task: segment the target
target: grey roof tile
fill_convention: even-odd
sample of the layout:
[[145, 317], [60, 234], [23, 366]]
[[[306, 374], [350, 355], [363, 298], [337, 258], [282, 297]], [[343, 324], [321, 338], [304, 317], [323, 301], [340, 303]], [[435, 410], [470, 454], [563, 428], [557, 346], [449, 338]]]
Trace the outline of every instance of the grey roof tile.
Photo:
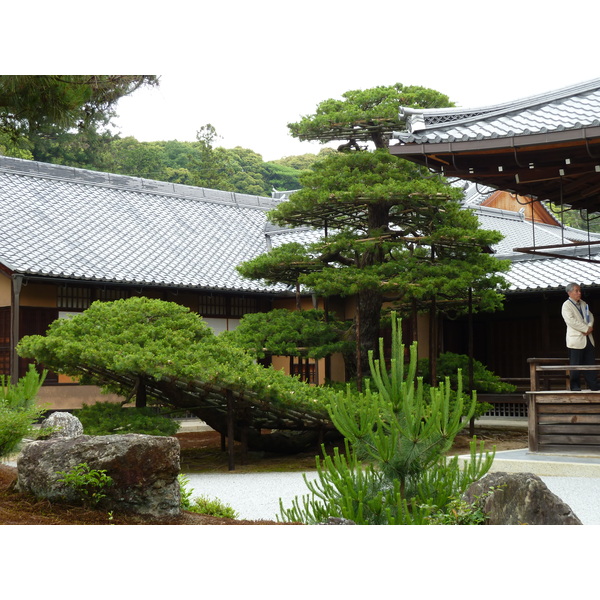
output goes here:
[[[15, 272], [61, 278], [147, 285], [158, 285], [241, 292], [285, 292], [286, 286], [269, 286], [243, 278], [236, 273], [235, 266], [268, 250], [268, 240], [273, 247], [292, 241], [307, 244], [318, 240], [320, 233], [306, 228], [281, 229], [267, 222], [266, 211], [279, 203], [273, 199], [165, 183], [0, 157], [0, 262]], [[514, 247], [559, 244], [563, 238], [585, 241], [588, 233], [577, 230], [527, 222], [517, 213], [477, 206], [479, 196], [490, 192], [477, 187], [475, 193], [467, 189], [467, 206], [473, 206], [483, 228], [499, 230], [505, 237], [494, 249], [497, 255], [513, 261], [508, 278], [513, 292], [560, 288], [572, 280], [591, 286], [600, 282], [600, 265], [564, 259], [553, 259], [514, 253]], [[600, 240], [600, 236], [593, 234], [590, 239]]]
[[542, 259], [513, 262], [510, 270], [506, 277], [510, 285], [509, 291], [520, 292], [563, 289], [568, 282], [575, 282], [590, 287], [597, 287], [600, 280], [600, 263], [583, 262], [566, 259], [547, 258]]
[[397, 133], [393, 136], [405, 143], [436, 143], [466, 141], [502, 137], [510, 137], [600, 125], [600, 78], [565, 88], [504, 104], [474, 109], [401, 109], [407, 118], [407, 131]]
[[0, 207], [2, 235], [0, 242], [0, 261], [13, 271], [27, 274], [134, 284], [182, 286], [244, 292], [270, 292], [285, 289], [280, 286], [267, 286], [238, 276], [234, 266], [266, 251], [264, 231], [267, 211], [278, 203], [267, 198], [172, 184], [0, 157]]

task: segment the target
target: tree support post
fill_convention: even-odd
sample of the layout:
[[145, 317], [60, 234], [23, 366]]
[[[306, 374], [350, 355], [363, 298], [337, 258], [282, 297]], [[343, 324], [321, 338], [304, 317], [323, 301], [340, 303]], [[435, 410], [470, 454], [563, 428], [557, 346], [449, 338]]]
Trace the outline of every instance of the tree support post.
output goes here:
[[228, 467], [230, 471], [235, 469], [234, 452], [234, 399], [231, 391], [227, 390], [226, 394], [227, 398], [227, 438], [228, 460]]

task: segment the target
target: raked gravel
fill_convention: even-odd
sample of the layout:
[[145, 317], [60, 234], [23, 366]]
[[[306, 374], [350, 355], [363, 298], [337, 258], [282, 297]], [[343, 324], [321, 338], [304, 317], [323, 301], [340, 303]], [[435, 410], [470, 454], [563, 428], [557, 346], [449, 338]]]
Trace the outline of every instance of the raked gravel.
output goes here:
[[[291, 508], [293, 498], [310, 494], [303, 477], [303, 473], [269, 473], [247, 474], [236, 473], [214, 474], [185, 474], [190, 482], [189, 487], [194, 490], [193, 496], [205, 496], [212, 499], [217, 498], [237, 511], [240, 519], [257, 520], [276, 520], [276, 516], [280, 513], [279, 498], [282, 498], [284, 507]], [[600, 478], [542, 476], [541, 478], [552, 492], [568, 504], [584, 525], [600, 525]], [[317, 477], [316, 472], [304, 473], [310, 481]]]

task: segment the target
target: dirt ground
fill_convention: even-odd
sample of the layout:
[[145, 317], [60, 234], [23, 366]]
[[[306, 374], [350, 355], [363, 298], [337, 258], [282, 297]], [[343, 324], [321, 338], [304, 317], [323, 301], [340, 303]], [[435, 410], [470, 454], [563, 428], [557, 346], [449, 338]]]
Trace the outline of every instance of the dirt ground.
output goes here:
[[[0, 464], [0, 524], [11, 525], [198, 525], [281, 525], [270, 521], [249, 521], [225, 519], [185, 512], [179, 518], [167, 520], [153, 519], [130, 515], [110, 514], [103, 510], [93, 510], [78, 506], [64, 505], [34, 498], [17, 492], [14, 488], [18, 471], [15, 467]], [[182, 433], [177, 435], [181, 446], [181, 467], [184, 472], [225, 472], [229, 470], [227, 453], [221, 450], [221, 436], [214, 432]], [[315, 451], [289, 456], [283, 456], [249, 451], [244, 458], [236, 446], [235, 465], [236, 472], [311, 470], [315, 468]], [[527, 447], [527, 432], [477, 428], [477, 439], [484, 442], [486, 451], [495, 446], [497, 451]], [[468, 454], [470, 436], [458, 435], [451, 454]]]

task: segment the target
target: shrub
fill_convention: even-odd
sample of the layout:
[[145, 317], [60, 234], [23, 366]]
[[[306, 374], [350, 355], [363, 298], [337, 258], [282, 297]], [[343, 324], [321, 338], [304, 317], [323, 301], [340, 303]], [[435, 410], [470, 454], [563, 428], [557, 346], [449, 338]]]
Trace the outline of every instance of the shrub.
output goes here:
[[192, 505], [188, 510], [195, 513], [222, 518], [237, 519], [239, 515], [232, 507], [224, 503], [218, 499], [211, 499], [205, 496], [200, 496], [195, 498], [194, 499]]
[[75, 491], [80, 501], [89, 506], [95, 507], [106, 495], [103, 491], [113, 483], [112, 478], [106, 474], [106, 470], [97, 470], [91, 469], [87, 463], [80, 463], [68, 472], [62, 471], [56, 473], [63, 476], [58, 481], [64, 483]]
[[151, 407], [139, 408], [124, 408], [121, 404], [112, 402], [98, 402], [93, 405], [84, 406], [73, 413], [80, 419], [86, 435], [105, 435], [133, 433], [161, 436], [171, 436], [176, 434], [179, 428], [179, 422], [156, 413]]
[[0, 376], [0, 457], [5, 457], [16, 451], [23, 438], [29, 436], [34, 438], [36, 434], [32, 428], [33, 424], [43, 416], [44, 408], [36, 405], [37, 394], [46, 376], [46, 370], [40, 375], [31, 364], [26, 375], [19, 380], [16, 385], [11, 384], [5, 376]]
[[[516, 386], [502, 381], [501, 378], [488, 369], [484, 364], [477, 360], [473, 360], [473, 385], [475, 391], [483, 393], [510, 393], [516, 391]], [[439, 379], [443, 381], [447, 377], [449, 378], [452, 386], [457, 386], [457, 376], [458, 372], [467, 373], [469, 366], [469, 356], [447, 352], [442, 354], [438, 357], [437, 368], [437, 374]], [[423, 375], [424, 383], [431, 383], [429, 380], [429, 359], [421, 359], [419, 361], [418, 372]]]
[[180, 473], [178, 476], [178, 480], [180, 488], [180, 494], [181, 500], [180, 505], [182, 510], [205, 515], [223, 518], [238, 519], [238, 513], [231, 507], [225, 504], [218, 499], [210, 499], [205, 496], [200, 496], [192, 499], [193, 490], [189, 489], [189, 480], [185, 475]]

